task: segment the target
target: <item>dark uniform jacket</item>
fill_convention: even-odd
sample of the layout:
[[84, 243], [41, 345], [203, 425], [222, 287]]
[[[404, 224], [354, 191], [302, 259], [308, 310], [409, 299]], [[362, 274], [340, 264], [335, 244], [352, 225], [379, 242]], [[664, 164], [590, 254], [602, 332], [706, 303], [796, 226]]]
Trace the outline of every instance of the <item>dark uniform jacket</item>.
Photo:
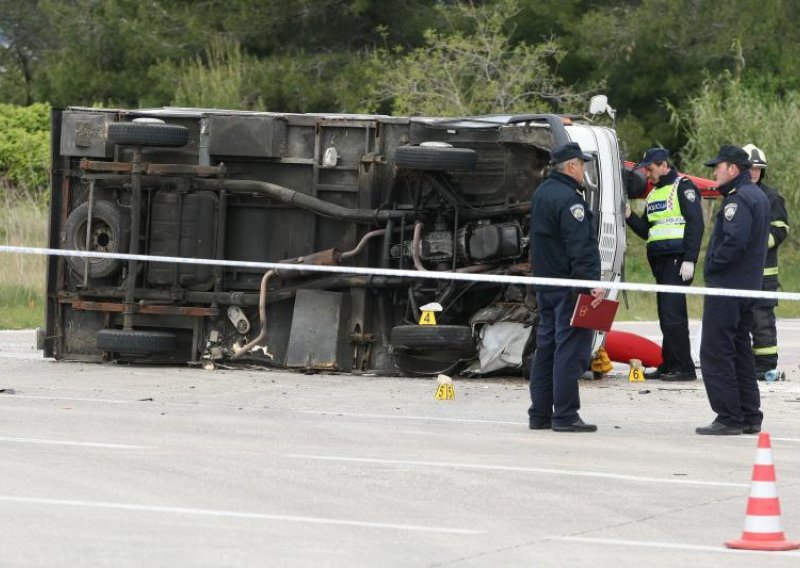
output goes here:
[[757, 186], [751, 182], [749, 172], [745, 171], [728, 183], [720, 186], [718, 190], [724, 197], [717, 216], [707, 252], [704, 269], [705, 282], [709, 286], [757, 290], [761, 290], [769, 231], [770, 205], [765, 193]]
[[548, 277], [599, 280], [601, 271], [598, 243], [593, 228], [592, 214], [583, 197], [582, 187], [571, 177], [562, 173], [554, 171], [534, 191], [531, 207], [531, 258], [533, 275], [539, 277]]
[[[757, 183], [767, 196], [770, 206], [770, 223], [769, 234], [774, 245], [768, 248], [766, 258], [765, 269], [777, 269], [778, 263], [778, 248], [785, 239], [788, 233], [788, 215], [785, 207], [785, 203], [784, 199], [776, 189], [761, 182]], [[777, 274], [772, 275], [765, 275], [765, 289], [777, 290]], [[771, 281], [773, 285], [766, 289], [767, 281]]]
[[[647, 253], [649, 257], [668, 255], [683, 255], [683, 260], [697, 263], [704, 229], [704, 223], [701, 205], [701, 196], [694, 183], [687, 178], [682, 178], [678, 186], [677, 192], [681, 213], [686, 222], [683, 239], [672, 239], [647, 243]], [[647, 210], [642, 217], [632, 213], [626, 222], [636, 234], [643, 239], [647, 240], [650, 226], [647, 215]], [[672, 166], [668, 173], [661, 177], [658, 182], [657, 187], [673, 183], [677, 179], [678, 175], [677, 169]]]

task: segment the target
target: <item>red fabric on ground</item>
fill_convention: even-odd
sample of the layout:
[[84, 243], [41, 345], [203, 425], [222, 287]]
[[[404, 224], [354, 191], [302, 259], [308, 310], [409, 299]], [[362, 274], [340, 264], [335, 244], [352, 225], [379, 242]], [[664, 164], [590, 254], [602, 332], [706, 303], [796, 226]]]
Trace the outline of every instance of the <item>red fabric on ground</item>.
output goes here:
[[662, 361], [661, 346], [650, 340], [630, 332], [612, 330], [607, 332], [605, 342], [605, 349], [610, 359], [616, 362], [627, 363], [632, 359], [639, 359], [645, 367], [656, 367], [660, 365]]

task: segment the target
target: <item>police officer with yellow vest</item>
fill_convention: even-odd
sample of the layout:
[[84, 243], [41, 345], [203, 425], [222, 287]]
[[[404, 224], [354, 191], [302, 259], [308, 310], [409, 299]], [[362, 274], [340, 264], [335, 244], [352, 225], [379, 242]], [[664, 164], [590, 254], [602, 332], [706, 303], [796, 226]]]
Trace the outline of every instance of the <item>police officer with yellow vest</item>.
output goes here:
[[[789, 228], [784, 199], [776, 189], [764, 183], [767, 165], [765, 153], [753, 144], [748, 144], [743, 147], [751, 162], [750, 175], [751, 181], [762, 189], [770, 202], [770, 223], [768, 245], [762, 288], [766, 291], [778, 291], [778, 248], [787, 236]], [[774, 309], [777, 305], [777, 300], [761, 299], [755, 302], [752, 337], [756, 376], [760, 380], [764, 380], [766, 372], [776, 369], [778, 360], [777, 332]]]
[[[669, 162], [669, 150], [665, 148], [649, 148], [635, 169], [644, 168], [647, 177], [655, 185], [646, 198], [646, 209], [642, 217], [630, 213], [630, 208], [626, 206], [626, 222], [639, 237], [647, 240], [647, 257], [657, 284], [691, 286], [704, 229], [700, 195], [695, 185], [687, 178], [679, 176], [677, 171]], [[685, 295], [672, 293], [657, 293], [657, 309], [663, 338], [662, 349], [662, 363], [655, 372], [646, 374], [646, 378], [654, 378], [670, 381], [687, 381], [697, 379], [690, 346], [687, 309]]]

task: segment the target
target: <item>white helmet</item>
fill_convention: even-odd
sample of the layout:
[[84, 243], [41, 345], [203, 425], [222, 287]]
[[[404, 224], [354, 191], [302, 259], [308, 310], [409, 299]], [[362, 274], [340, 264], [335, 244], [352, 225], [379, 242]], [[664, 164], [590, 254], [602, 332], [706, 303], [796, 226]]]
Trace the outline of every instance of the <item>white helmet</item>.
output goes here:
[[764, 152], [753, 144], [748, 144], [743, 147], [743, 149], [748, 155], [753, 168], [758, 169], [766, 169], [767, 165], [767, 161]]

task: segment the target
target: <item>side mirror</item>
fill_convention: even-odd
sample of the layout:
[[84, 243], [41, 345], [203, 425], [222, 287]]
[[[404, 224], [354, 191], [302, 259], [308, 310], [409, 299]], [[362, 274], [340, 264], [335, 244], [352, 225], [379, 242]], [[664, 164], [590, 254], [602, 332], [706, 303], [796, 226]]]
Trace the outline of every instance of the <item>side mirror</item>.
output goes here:
[[590, 99], [589, 114], [597, 114], [605, 112], [608, 104], [607, 96], [603, 95], [595, 95]]
[[638, 199], [643, 197], [647, 190], [647, 180], [641, 171], [636, 171], [623, 166], [622, 175], [622, 179], [624, 188], [629, 199]]
[[593, 115], [597, 114], [608, 113], [612, 120], [615, 119], [616, 110], [608, 105], [608, 100], [607, 95], [595, 95], [590, 99], [589, 114]]

